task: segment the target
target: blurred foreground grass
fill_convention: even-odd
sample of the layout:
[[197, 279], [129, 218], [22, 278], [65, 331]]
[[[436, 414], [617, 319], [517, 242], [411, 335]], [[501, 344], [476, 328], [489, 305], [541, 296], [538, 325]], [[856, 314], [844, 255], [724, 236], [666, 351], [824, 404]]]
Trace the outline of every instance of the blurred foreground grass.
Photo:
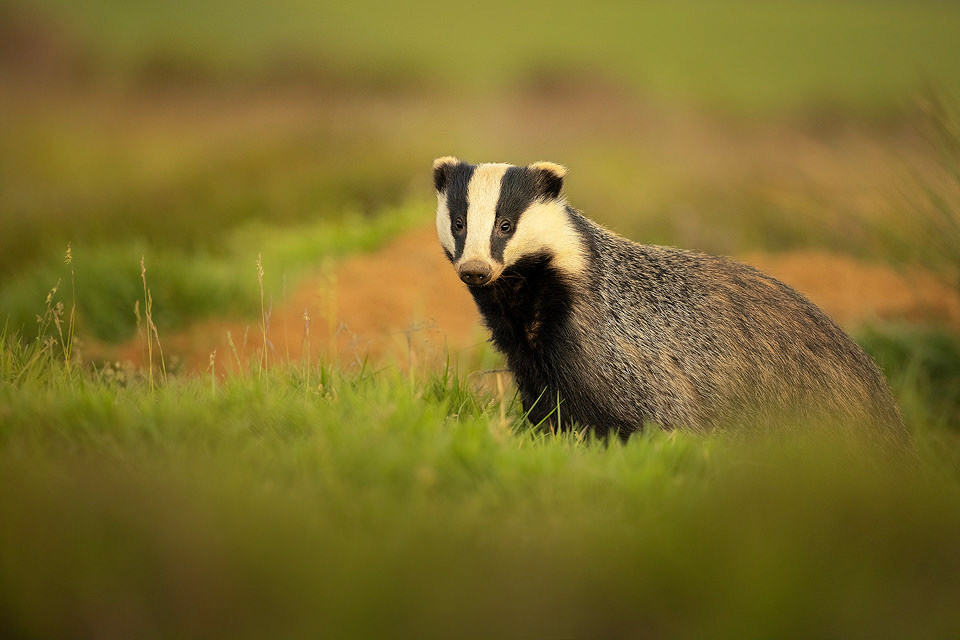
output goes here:
[[[912, 464], [872, 457], [870, 443], [804, 437], [758, 440], [732, 433], [709, 436], [653, 431], [623, 443], [533, 433], [509, 398], [474, 389], [453, 370], [407, 376], [394, 371], [300, 363], [227, 379], [174, 379], [152, 391], [142, 372], [71, 370], [9, 346], [0, 365], [0, 632], [7, 637], [579, 637], [951, 637], [960, 627], [960, 440], [924, 412], [908, 414], [918, 459]], [[960, 375], [960, 348], [952, 372]]]

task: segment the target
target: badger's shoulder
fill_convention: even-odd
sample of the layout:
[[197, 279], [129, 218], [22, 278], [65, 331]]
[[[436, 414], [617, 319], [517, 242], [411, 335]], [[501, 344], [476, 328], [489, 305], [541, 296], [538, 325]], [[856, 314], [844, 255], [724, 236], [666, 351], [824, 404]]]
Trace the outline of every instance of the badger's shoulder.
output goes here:
[[588, 234], [591, 257], [589, 267], [591, 280], [602, 288], [608, 289], [634, 303], [656, 305], [662, 312], [674, 308], [689, 310], [702, 308], [715, 313], [726, 307], [738, 312], [738, 307], [760, 305], [773, 307], [806, 308], [822, 313], [801, 294], [788, 285], [754, 267], [731, 258], [667, 246], [637, 243], [587, 221], [578, 226]]

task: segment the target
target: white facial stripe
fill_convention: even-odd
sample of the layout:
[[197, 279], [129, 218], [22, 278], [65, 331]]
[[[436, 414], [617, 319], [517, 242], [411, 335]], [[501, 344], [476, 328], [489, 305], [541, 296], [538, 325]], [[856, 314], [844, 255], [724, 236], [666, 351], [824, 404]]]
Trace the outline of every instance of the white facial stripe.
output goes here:
[[455, 241], [451, 231], [451, 226], [449, 210], [447, 204], [446, 194], [438, 194], [438, 201], [436, 221], [437, 230], [439, 239], [442, 246], [451, 256], [455, 255]]
[[496, 205], [500, 195], [501, 179], [510, 165], [504, 164], [481, 164], [476, 167], [468, 187], [467, 199], [468, 203], [467, 226], [467, 235], [460, 263], [474, 259], [492, 263], [490, 252], [490, 241], [496, 213]]
[[504, 252], [504, 263], [509, 266], [524, 256], [534, 254], [541, 251], [548, 251], [554, 255], [553, 265], [560, 270], [572, 274], [580, 273], [585, 270], [587, 258], [583, 248], [582, 239], [570, 221], [563, 203], [559, 201], [536, 202], [523, 213], [519, 220], [514, 235], [506, 245]]

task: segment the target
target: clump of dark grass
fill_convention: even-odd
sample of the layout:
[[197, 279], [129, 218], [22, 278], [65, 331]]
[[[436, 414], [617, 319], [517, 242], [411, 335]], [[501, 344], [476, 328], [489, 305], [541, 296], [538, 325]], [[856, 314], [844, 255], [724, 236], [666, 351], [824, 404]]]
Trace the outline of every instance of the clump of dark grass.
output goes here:
[[858, 342], [870, 353], [885, 372], [893, 388], [899, 391], [900, 402], [909, 423], [927, 423], [935, 428], [944, 427], [960, 435], [960, 336], [949, 328], [911, 325], [888, 325], [866, 326], [857, 333]]

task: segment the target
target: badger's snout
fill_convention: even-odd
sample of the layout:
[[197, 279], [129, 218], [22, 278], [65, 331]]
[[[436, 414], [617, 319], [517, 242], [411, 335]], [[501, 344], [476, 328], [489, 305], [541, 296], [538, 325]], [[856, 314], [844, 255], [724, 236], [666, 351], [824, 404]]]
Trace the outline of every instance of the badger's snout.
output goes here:
[[483, 285], [490, 281], [492, 276], [492, 270], [489, 265], [479, 260], [469, 260], [458, 267], [458, 273], [461, 280], [468, 285], [475, 286]]

